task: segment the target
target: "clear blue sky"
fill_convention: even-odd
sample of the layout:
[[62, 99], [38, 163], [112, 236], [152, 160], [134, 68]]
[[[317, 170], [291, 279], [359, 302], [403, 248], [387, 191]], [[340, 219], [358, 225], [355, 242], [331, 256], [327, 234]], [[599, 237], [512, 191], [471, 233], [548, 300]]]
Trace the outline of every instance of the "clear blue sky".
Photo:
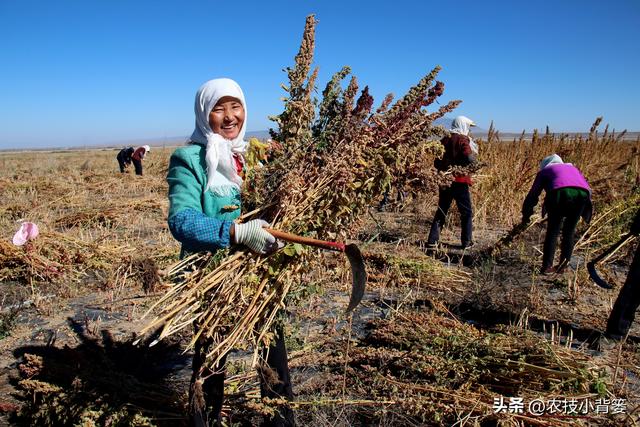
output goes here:
[[456, 113], [469, 116], [486, 129], [492, 119], [502, 132], [550, 128], [556, 131], [586, 131], [596, 116], [602, 115], [616, 129], [640, 130], [640, 0], [477, 1], [279, 0], [270, 1], [158, 0], [0, 0], [0, 148], [78, 145], [189, 135], [193, 128], [193, 97], [200, 84], [211, 78], [226, 76], [238, 81], [246, 93], [249, 115], [248, 130], [264, 130], [272, 125], [266, 117], [282, 110], [280, 84], [287, 81], [282, 69], [291, 65], [299, 44], [306, 14], [315, 13], [318, 20], [315, 63], [320, 67], [319, 90], [340, 66], [349, 64], [363, 87], [367, 83], [378, 104], [388, 91], [400, 95], [437, 64], [444, 68], [438, 77], [447, 85], [442, 100], [463, 99]]

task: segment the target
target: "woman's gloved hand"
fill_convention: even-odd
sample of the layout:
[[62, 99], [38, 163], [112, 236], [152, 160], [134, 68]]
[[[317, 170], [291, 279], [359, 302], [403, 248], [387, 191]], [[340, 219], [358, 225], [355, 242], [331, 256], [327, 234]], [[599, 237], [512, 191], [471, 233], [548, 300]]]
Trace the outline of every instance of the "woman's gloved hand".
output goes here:
[[241, 244], [246, 246], [254, 252], [261, 254], [270, 254], [276, 251], [279, 247], [276, 238], [265, 230], [264, 227], [269, 225], [269, 223], [260, 219], [256, 219], [240, 224], [234, 224], [234, 242], [237, 244]]

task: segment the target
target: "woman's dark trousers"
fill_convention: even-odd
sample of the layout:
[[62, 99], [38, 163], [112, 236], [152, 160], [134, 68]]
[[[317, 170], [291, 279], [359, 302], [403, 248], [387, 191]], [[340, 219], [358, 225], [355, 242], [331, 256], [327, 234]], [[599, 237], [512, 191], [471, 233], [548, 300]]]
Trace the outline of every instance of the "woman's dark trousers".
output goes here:
[[633, 323], [636, 311], [640, 305], [640, 243], [638, 246], [625, 282], [615, 302], [607, 324], [607, 334], [612, 337], [618, 339], [624, 338]]
[[444, 225], [448, 211], [451, 205], [453, 200], [455, 200], [460, 214], [461, 222], [461, 242], [463, 247], [468, 246], [472, 241], [472, 222], [473, 214], [471, 198], [468, 184], [455, 182], [449, 188], [439, 190], [439, 197], [438, 208], [431, 226], [427, 244], [434, 244], [439, 241], [440, 231]]
[[585, 191], [582, 196], [574, 197], [568, 197], [561, 193], [557, 198], [553, 192], [545, 202], [545, 206], [548, 212], [548, 224], [543, 249], [543, 254], [542, 271], [552, 266], [555, 254], [558, 237], [562, 231], [561, 246], [561, 251], [559, 265], [564, 266], [570, 261], [574, 246], [574, 237], [577, 224], [588, 202], [588, 195]]
[[120, 172], [123, 173], [125, 172], [126, 163], [125, 162], [121, 157], [119, 154], [117, 157], [118, 165], [119, 163]]
[[135, 171], [136, 175], [143, 175], [142, 162], [141, 160], [133, 159], [132, 158], [133, 165], [134, 163]]
[[[189, 409], [190, 425], [195, 427], [214, 426], [221, 426], [221, 412], [223, 401], [225, 372], [224, 367], [226, 357], [222, 359], [218, 367], [213, 371], [204, 367], [205, 356], [212, 343], [200, 340], [196, 343], [193, 364], [193, 372], [189, 394]], [[262, 351], [262, 358], [265, 363], [259, 367], [258, 372], [262, 397], [293, 399], [293, 395], [289, 372], [286, 348], [282, 329], [277, 328], [276, 336], [270, 347]], [[273, 427], [287, 427], [295, 425], [293, 410], [288, 407], [281, 407], [273, 417], [264, 420], [262, 426]]]

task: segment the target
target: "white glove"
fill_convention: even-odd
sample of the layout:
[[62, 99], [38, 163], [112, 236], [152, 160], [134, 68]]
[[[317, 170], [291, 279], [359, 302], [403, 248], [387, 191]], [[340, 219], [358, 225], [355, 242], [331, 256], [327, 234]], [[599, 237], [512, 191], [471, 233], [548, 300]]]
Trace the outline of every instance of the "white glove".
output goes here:
[[266, 231], [264, 227], [269, 225], [269, 223], [260, 219], [255, 219], [242, 224], [234, 224], [235, 243], [245, 245], [254, 252], [261, 254], [270, 254], [278, 249], [278, 244], [275, 237]]

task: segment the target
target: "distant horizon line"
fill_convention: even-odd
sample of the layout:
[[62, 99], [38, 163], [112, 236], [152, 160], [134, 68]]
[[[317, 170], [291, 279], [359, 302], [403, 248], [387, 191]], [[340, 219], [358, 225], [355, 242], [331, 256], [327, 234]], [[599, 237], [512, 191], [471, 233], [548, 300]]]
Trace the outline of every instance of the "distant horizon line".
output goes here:
[[[126, 140], [120, 140], [105, 142], [41, 145], [30, 147], [21, 146], [21, 147], [14, 146], [0, 147], [0, 152], [23, 151], [71, 150], [92, 149], [118, 149], [126, 146], [146, 144], [155, 147], [159, 147], [164, 145], [175, 146], [187, 141], [190, 136], [174, 136], [168, 137], [157, 137], [141, 138]], [[263, 131], [250, 131], [246, 133], [246, 137], [255, 137], [259, 139], [264, 138], [269, 138], [269, 132], [265, 130]], [[566, 135], [571, 136], [576, 135], [589, 136], [589, 131], [557, 132], [550, 131], [550, 135]], [[519, 132], [498, 131], [496, 133], [503, 138], [516, 138], [523, 135], [523, 131]], [[640, 138], [640, 131], [626, 131], [623, 140], [628, 141], [636, 140]], [[471, 132], [471, 137], [486, 137], [488, 134], [488, 130], [483, 129], [479, 132]], [[529, 132], [524, 131], [524, 137], [528, 139], [535, 133], [533, 131]], [[608, 131], [607, 133], [619, 135], [624, 131]], [[538, 130], [538, 134], [542, 136], [545, 135], [545, 131]], [[601, 135], [605, 132], [599, 130], [597, 135]]]
[[[0, 143], [0, 151], [4, 152], [11, 151], [62, 149], [103, 148], [112, 148], [116, 149], [120, 147], [134, 145], [145, 145], [160, 146], [166, 144], [173, 146], [187, 141], [190, 135], [185, 135], [181, 136], [173, 136], [151, 137], [113, 140], [101, 142], [48, 143], [40, 144], [35, 144], [31, 147], [26, 147], [24, 143], [19, 146], [6, 144], [6, 146]], [[518, 137], [524, 133], [525, 137], [533, 135], [536, 130], [539, 135], [544, 135], [546, 131], [546, 127], [542, 129], [536, 129], [532, 131], [509, 131], [493, 130], [500, 136], [504, 138]], [[607, 131], [612, 134], [620, 135], [623, 132], [625, 132], [624, 140], [632, 140], [640, 138], [640, 130], [632, 131], [623, 130], [619, 131], [615, 129]], [[268, 129], [263, 130], [247, 131], [245, 137], [249, 138], [254, 137], [261, 139], [269, 138], [270, 134]], [[588, 135], [590, 131], [554, 131], [550, 129], [549, 131], [551, 135]], [[471, 136], [476, 138], [488, 136], [488, 129], [480, 128], [474, 128], [471, 132]], [[600, 135], [604, 134], [604, 129], [596, 131]], [[439, 125], [447, 128], [448, 125], [440, 123]]]

